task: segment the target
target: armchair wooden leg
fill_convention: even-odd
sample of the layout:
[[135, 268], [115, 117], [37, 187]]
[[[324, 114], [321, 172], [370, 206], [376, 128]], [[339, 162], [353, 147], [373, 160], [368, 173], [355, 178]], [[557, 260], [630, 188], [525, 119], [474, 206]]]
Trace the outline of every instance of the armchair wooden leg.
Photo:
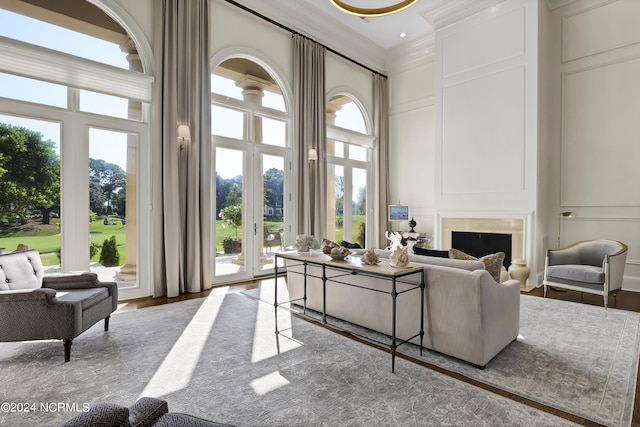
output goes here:
[[108, 331], [109, 327], [109, 322], [110, 316], [107, 316], [104, 320], [104, 331]]
[[72, 340], [64, 340], [64, 363], [69, 362], [71, 349]]

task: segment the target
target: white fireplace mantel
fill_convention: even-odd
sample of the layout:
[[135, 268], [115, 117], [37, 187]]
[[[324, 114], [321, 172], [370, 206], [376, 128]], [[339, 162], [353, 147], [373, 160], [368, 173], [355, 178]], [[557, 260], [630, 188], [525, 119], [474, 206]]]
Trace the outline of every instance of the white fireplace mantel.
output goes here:
[[480, 211], [464, 211], [438, 211], [435, 217], [433, 247], [437, 249], [447, 250], [451, 248], [451, 231], [467, 231], [491, 233], [505, 233], [512, 234], [512, 259], [522, 258], [526, 260], [532, 271], [537, 271], [537, 265], [534, 226], [534, 212], [502, 212]]

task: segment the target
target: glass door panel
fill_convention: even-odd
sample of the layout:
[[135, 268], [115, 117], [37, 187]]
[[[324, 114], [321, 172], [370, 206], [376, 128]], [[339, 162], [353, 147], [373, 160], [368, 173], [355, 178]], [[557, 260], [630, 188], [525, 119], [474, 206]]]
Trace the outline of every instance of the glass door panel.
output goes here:
[[215, 254], [214, 273], [215, 277], [235, 275], [241, 275], [247, 272], [245, 255], [243, 251], [245, 244], [243, 224], [246, 224], [246, 202], [245, 179], [244, 175], [246, 158], [246, 151], [219, 147], [215, 151], [216, 166], [215, 171], [216, 204], [215, 233]]
[[0, 115], [0, 253], [26, 249], [35, 249], [39, 251], [45, 268], [45, 273], [60, 273], [61, 242], [60, 203], [60, 143], [61, 127], [60, 123], [23, 117]]
[[98, 274], [101, 280], [135, 284], [137, 280], [137, 168], [138, 135], [119, 131], [89, 128], [89, 202], [90, 236], [89, 242], [90, 270]]
[[340, 165], [328, 164], [328, 184], [327, 219], [327, 234], [332, 241], [340, 243], [342, 241], [344, 225], [344, 185], [345, 181], [344, 171], [344, 167]]
[[352, 168], [352, 184], [353, 188], [352, 193], [352, 233], [350, 239], [343, 239], [353, 243], [358, 243], [361, 247], [366, 248], [366, 223], [367, 201], [367, 169]]
[[258, 218], [256, 238], [258, 242], [255, 247], [259, 249], [256, 274], [264, 274], [266, 270], [274, 269], [274, 252], [282, 249], [284, 244], [284, 192], [285, 160], [283, 156], [260, 154], [261, 174], [257, 177], [260, 183], [255, 187], [260, 190], [257, 195], [254, 216]]

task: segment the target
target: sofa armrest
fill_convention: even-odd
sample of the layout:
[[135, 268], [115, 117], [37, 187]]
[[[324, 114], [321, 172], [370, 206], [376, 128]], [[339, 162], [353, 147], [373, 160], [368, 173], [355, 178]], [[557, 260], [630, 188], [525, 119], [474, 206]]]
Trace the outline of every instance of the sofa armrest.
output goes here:
[[129, 421], [132, 427], [145, 427], [154, 425], [162, 415], [168, 413], [168, 405], [166, 401], [159, 399], [147, 397], [142, 397], [131, 406], [130, 405], [129, 412], [130, 412]]
[[56, 291], [52, 289], [38, 288], [39, 289], [25, 290], [18, 290], [0, 291], [0, 303], [11, 303], [21, 301], [35, 301], [39, 300], [46, 301], [50, 301], [54, 299], [56, 295]]
[[44, 287], [56, 289], [73, 289], [91, 287], [98, 283], [97, 273], [93, 273], [85, 272], [86, 273], [72, 274], [48, 275], [43, 277], [43, 282], [42, 286]]
[[117, 308], [118, 298], [118, 287], [116, 282], [103, 282], [99, 281], [95, 273], [82, 273], [80, 274], [75, 274], [48, 276], [43, 277], [43, 288], [49, 288], [59, 291], [75, 289], [79, 289], [100, 287], [104, 287], [108, 289], [109, 294], [112, 298], [112, 309], [114, 312]]
[[129, 416], [129, 412], [128, 408], [116, 404], [108, 403], [99, 403], [92, 406], [89, 411], [78, 414], [68, 421], [60, 425], [59, 427], [79, 427], [102, 426], [125, 426], [129, 425], [128, 420]]
[[609, 292], [616, 290], [623, 288], [622, 287], [624, 276], [624, 271], [626, 262], [627, 254], [626, 250], [616, 254], [608, 256], [605, 261], [606, 265], [606, 273], [608, 276], [608, 280]]

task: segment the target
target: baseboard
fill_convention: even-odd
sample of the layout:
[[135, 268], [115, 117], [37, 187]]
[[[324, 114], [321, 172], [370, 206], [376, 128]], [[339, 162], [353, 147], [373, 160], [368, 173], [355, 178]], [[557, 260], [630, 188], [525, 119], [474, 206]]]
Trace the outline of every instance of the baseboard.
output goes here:
[[640, 292], [640, 277], [625, 276], [623, 280], [623, 284], [622, 289], [626, 291]]

